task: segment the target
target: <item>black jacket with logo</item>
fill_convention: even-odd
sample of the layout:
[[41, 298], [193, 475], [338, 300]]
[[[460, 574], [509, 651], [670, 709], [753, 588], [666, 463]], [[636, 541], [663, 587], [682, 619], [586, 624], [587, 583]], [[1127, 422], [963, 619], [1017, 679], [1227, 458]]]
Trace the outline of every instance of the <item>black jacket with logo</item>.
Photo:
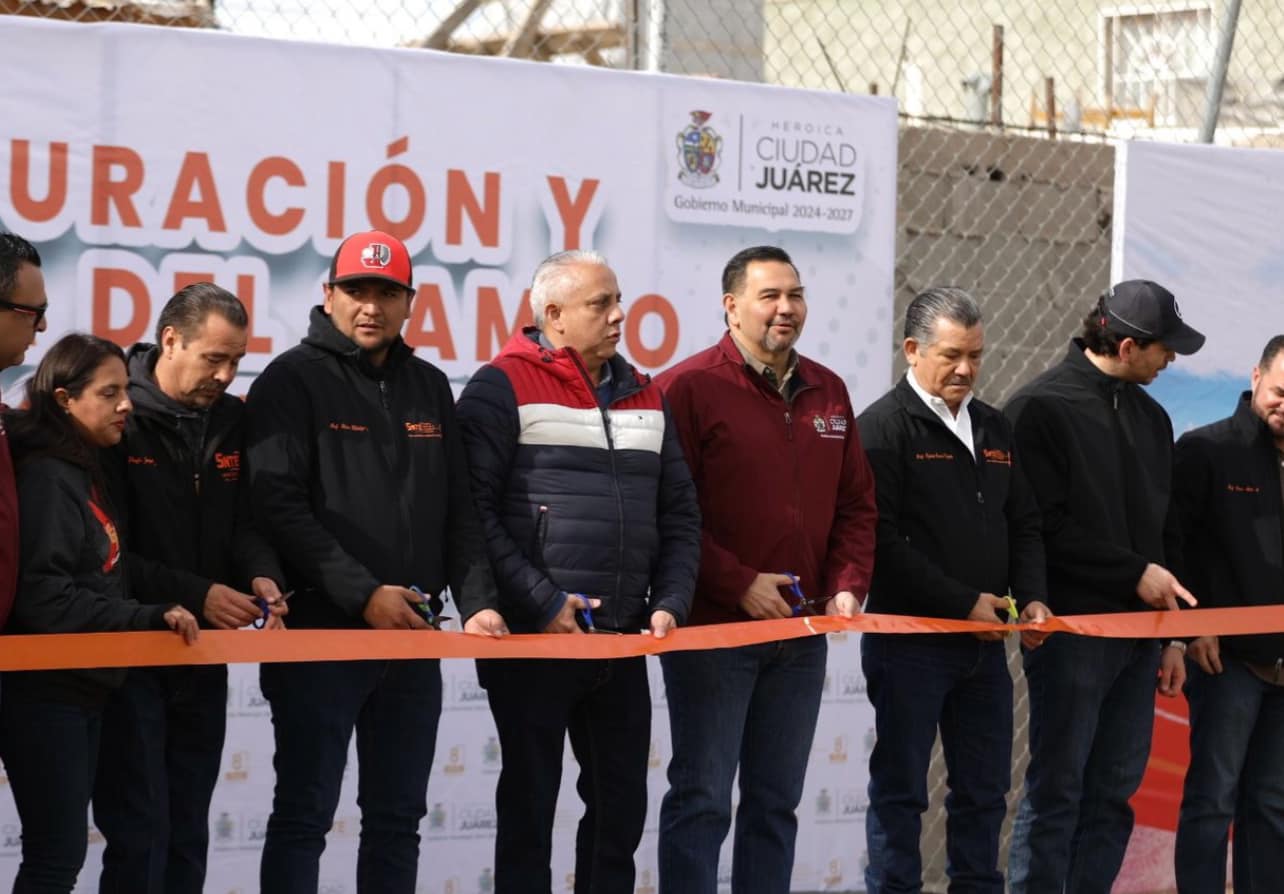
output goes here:
[[1169, 516], [1173, 455], [1173, 431], [1167, 412], [1139, 386], [1100, 372], [1085, 355], [1082, 340], [1074, 339], [1063, 361], [1020, 388], [1004, 410], [1012, 421], [1026, 473], [1042, 511], [1051, 609], [1058, 614], [1073, 614], [1147, 610], [1135, 588], [1149, 562], [1168, 568], [1180, 579], [1180, 534], [1175, 515]]
[[[94, 486], [88, 470], [61, 459], [45, 456], [19, 462], [17, 472], [20, 512], [21, 563], [18, 593], [6, 632], [16, 634], [77, 633], [167, 629], [163, 615], [170, 605], [144, 605], [130, 598], [123, 544], [110, 499]], [[96, 669], [13, 672], [4, 674], [5, 698], [21, 694], [77, 704], [102, 706], [111, 690], [124, 682], [125, 668]]]
[[181, 603], [203, 621], [204, 596], [215, 581], [248, 592], [251, 578], [263, 575], [283, 584], [283, 575], [271, 549], [249, 524], [248, 501], [241, 486], [244, 432], [244, 404], [239, 398], [224, 395], [204, 412], [188, 408], [167, 397], [153, 377], [159, 348], [139, 343], [128, 352], [129, 393], [133, 406], [121, 444], [110, 452], [109, 472], [116, 505], [123, 507], [124, 527], [131, 558], [145, 566], [145, 581], [135, 595], [144, 602]]
[[872, 612], [966, 619], [982, 592], [1014, 596], [1020, 606], [1046, 599], [1045, 567], [1038, 508], [1017, 460], [1011, 427], [999, 411], [974, 398], [967, 407], [973, 429], [974, 456], [921, 399], [905, 378], [856, 418], [861, 440], [873, 471], [878, 512], [876, 557], [867, 610]]
[[[1284, 544], [1282, 540], [1281, 460], [1268, 427], [1251, 409], [1251, 394], [1244, 392], [1232, 416], [1184, 434], [1177, 442], [1173, 498], [1183, 533], [1186, 586], [1194, 592], [1203, 608], [1284, 604]], [[1255, 663], [1273, 664], [1284, 657], [1284, 634], [1275, 633], [1220, 638], [1221, 655]]]
[[251, 387], [247, 402], [248, 426], [247, 450], [254, 521], [283, 561], [288, 587], [297, 591], [290, 604], [289, 624], [294, 627], [364, 627], [362, 612], [372, 592], [381, 585], [417, 586], [434, 595], [449, 585], [464, 620], [480, 609], [496, 607], [495, 589], [469, 484], [469, 473], [448, 380], [440, 370], [421, 359], [398, 337], [382, 367], [372, 366], [358, 345], [339, 332], [320, 307], [313, 308], [308, 337], [270, 363]]

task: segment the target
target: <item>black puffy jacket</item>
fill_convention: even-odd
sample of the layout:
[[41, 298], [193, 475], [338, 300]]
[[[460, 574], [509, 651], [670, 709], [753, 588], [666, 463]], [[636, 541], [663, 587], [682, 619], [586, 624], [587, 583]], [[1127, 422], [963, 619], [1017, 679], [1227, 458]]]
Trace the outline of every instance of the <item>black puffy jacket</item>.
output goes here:
[[579, 593], [603, 599], [593, 616], [600, 628], [634, 632], [648, 625], [650, 611], [666, 610], [682, 624], [688, 616], [699, 563], [701, 533], [696, 492], [660, 390], [619, 356], [611, 358], [612, 390], [603, 408], [577, 353], [540, 347], [535, 329], [516, 334], [494, 360], [475, 374], [460, 397], [458, 411], [467, 444], [473, 486], [500, 592], [502, 612], [514, 631], [541, 631], [564, 606], [564, 593]]

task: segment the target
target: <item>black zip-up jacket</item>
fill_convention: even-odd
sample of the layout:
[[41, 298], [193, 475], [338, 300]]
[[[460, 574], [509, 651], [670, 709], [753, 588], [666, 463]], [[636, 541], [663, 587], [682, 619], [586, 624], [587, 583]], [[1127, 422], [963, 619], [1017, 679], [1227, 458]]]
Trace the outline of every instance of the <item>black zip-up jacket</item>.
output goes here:
[[[18, 593], [6, 632], [16, 634], [78, 633], [168, 629], [163, 616], [170, 605], [144, 605], [130, 598], [123, 545], [111, 501], [94, 487], [88, 471], [65, 460], [45, 456], [20, 462], [17, 472], [20, 512], [21, 563]], [[124, 682], [126, 668], [104, 668], [4, 673], [5, 698], [19, 694], [88, 706], [102, 706], [112, 689]]]
[[[1186, 585], [1197, 597], [1202, 608], [1284, 604], [1284, 549], [1281, 528], [1280, 456], [1268, 427], [1252, 410], [1250, 392], [1244, 392], [1232, 416], [1184, 434], [1177, 442], [1174, 482], [1174, 504], [1182, 526]], [[1284, 634], [1275, 633], [1220, 638], [1221, 656], [1259, 664], [1275, 664], [1284, 658]]]
[[1147, 610], [1145, 603], [1136, 594], [1136, 586], [1149, 562], [1164, 566], [1180, 578], [1180, 535], [1175, 514], [1169, 515], [1173, 456], [1173, 434], [1170, 420], [1163, 408], [1140, 387], [1100, 372], [1084, 354], [1082, 340], [1074, 339], [1063, 361], [1018, 390], [1005, 409], [1014, 426], [1017, 449], [1043, 515], [1050, 607], [1056, 615]]
[[262, 575], [282, 584], [285, 578], [269, 545], [250, 525], [246, 495], [241, 485], [244, 432], [244, 402], [226, 394], [205, 411], [187, 408], [166, 396], [154, 379], [158, 347], [139, 343], [128, 352], [129, 393], [133, 406], [122, 442], [108, 453], [108, 471], [115, 504], [123, 508], [124, 529], [132, 560], [147, 565], [149, 592], [134, 592], [141, 601], [184, 605], [204, 624], [204, 598], [215, 581], [249, 593], [250, 579]]
[[861, 439], [873, 471], [878, 512], [876, 558], [867, 611], [962, 619], [968, 616], [982, 592], [1013, 595], [1022, 608], [1031, 601], [1046, 601], [1045, 569], [1039, 510], [1019, 464], [1010, 425], [999, 411], [973, 398], [967, 408], [973, 429], [974, 456], [919, 397], [905, 377], [857, 418]]
[[601, 608], [593, 610], [595, 627], [632, 633], [648, 626], [651, 611], [666, 610], [680, 623], [687, 621], [699, 565], [701, 532], [697, 495], [673, 423], [658, 387], [618, 355], [610, 360], [610, 393], [601, 401], [578, 354], [570, 349], [551, 350], [538, 344], [538, 331], [530, 328], [513, 336], [497, 357], [475, 374], [461, 396], [458, 408], [466, 439], [473, 483], [506, 618], [515, 632], [541, 632], [564, 605], [567, 592], [601, 598]]
[[448, 381], [441, 371], [417, 357], [399, 337], [392, 346], [382, 368], [371, 365], [362, 349], [337, 330], [321, 308], [314, 306], [306, 339], [271, 362], [251, 387], [247, 401], [247, 449], [254, 524], [276, 549], [284, 567], [288, 587], [297, 591], [290, 604], [290, 627], [365, 627], [362, 612], [373, 591], [381, 585], [416, 586], [433, 595], [449, 585], [463, 621], [479, 610], [496, 606], [494, 586], [469, 485], [467, 465]]

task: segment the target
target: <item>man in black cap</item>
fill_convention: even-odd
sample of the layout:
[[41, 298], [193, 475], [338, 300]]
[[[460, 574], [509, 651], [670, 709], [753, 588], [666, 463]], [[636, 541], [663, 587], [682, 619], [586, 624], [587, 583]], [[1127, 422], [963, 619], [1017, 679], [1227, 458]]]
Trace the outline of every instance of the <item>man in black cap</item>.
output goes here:
[[[1169, 516], [1174, 447], [1171, 421], [1161, 406], [1142, 389], [1179, 354], [1194, 354], [1205, 338], [1182, 320], [1174, 295], [1151, 281], [1126, 281], [1101, 295], [1063, 361], [1019, 390], [1006, 409], [1014, 425], [1017, 447], [1042, 512], [1050, 608], [1058, 615], [1173, 609], [1196, 601], [1168, 567], [1178, 560], [1179, 533]], [[1062, 891], [1108, 894], [1120, 866], [1134, 822], [1129, 800], [1141, 782], [1150, 748], [1156, 678], [1162, 695], [1176, 696], [1186, 676], [1180, 642], [1165, 649], [1156, 640], [1103, 638], [1061, 634], [1024, 656], [1030, 699], [1030, 763], [1009, 859], [1009, 881], [1012, 894], [1049, 894]]]
[[[251, 387], [247, 403], [249, 476], [255, 523], [282, 558], [294, 628], [431, 629], [442, 606], [437, 596], [449, 585], [466, 632], [493, 635], [505, 633], [469, 481], [468, 467], [448, 379], [439, 369], [416, 357], [400, 335], [413, 299], [411, 258], [400, 239], [372, 230], [349, 237], [339, 246], [304, 341], [272, 361]], [[277, 894], [316, 894], [319, 861], [337, 804], [351, 737], [356, 733], [361, 834], [356, 869], [356, 891], [414, 894], [419, 838], [442, 698], [438, 660], [265, 663], [260, 670], [262, 691], [270, 703], [275, 741], [276, 788], [262, 856], [260, 890]]]

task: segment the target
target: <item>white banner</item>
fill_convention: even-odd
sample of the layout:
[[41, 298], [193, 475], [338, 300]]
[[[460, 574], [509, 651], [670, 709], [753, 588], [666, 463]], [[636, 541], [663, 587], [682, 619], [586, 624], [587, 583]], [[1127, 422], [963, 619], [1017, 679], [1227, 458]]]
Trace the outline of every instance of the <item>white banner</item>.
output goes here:
[[1147, 278], [1166, 286], [1175, 294], [1185, 320], [1208, 337], [1205, 345], [1196, 355], [1181, 357], [1149, 389], [1169, 410], [1177, 434], [1231, 414], [1239, 393], [1248, 388], [1250, 373], [1269, 337], [1284, 332], [1284, 151], [1134, 142], [1121, 144], [1117, 153], [1112, 280]]
[[[32, 365], [62, 331], [85, 329], [123, 343], [150, 339], [163, 301], [186, 282], [210, 278], [236, 292], [252, 311], [250, 351], [235, 391], [302, 335], [330, 259], [343, 234], [375, 226], [403, 237], [414, 257], [418, 293], [404, 337], [460, 387], [526, 317], [524, 289], [538, 260], [562, 248], [594, 248], [608, 255], [625, 292], [624, 354], [641, 369], [655, 372], [716, 341], [722, 330], [720, 275], [725, 260], [747, 244], [777, 243], [793, 254], [808, 292], [811, 314], [802, 350], [842, 374], [859, 409], [889, 387], [896, 172], [896, 115], [893, 101], [732, 83], [397, 50], [379, 50], [260, 40], [215, 33], [1, 18], [0, 224], [37, 242], [45, 262], [50, 328], [27, 358]], [[423, 830], [419, 891], [453, 894], [491, 890], [498, 743], [470, 661], [445, 663], [445, 704]], [[803, 803], [794, 888], [808, 890], [861, 888], [867, 756], [873, 731], [854, 638], [832, 641], [831, 670]], [[273, 781], [271, 732], [254, 667], [233, 668], [224, 769], [211, 811], [211, 892], [253, 892]], [[359, 822], [353, 760], [323, 862], [321, 891], [351, 893]], [[670, 750], [663, 687], [653, 663], [654, 720], [649, 821], [638, 859], [638, 894], [655, 891], [655, 822]], [[574, 825], [580, 813], [569, 749], [557, 824], [554, 878], [570, 885]], [[0, 803], [0, 886], [12, 876], [19, 851], [16, 818], [7, 799]], [[96, 839], [77, 891], [95, 890], [100, 842]]]

